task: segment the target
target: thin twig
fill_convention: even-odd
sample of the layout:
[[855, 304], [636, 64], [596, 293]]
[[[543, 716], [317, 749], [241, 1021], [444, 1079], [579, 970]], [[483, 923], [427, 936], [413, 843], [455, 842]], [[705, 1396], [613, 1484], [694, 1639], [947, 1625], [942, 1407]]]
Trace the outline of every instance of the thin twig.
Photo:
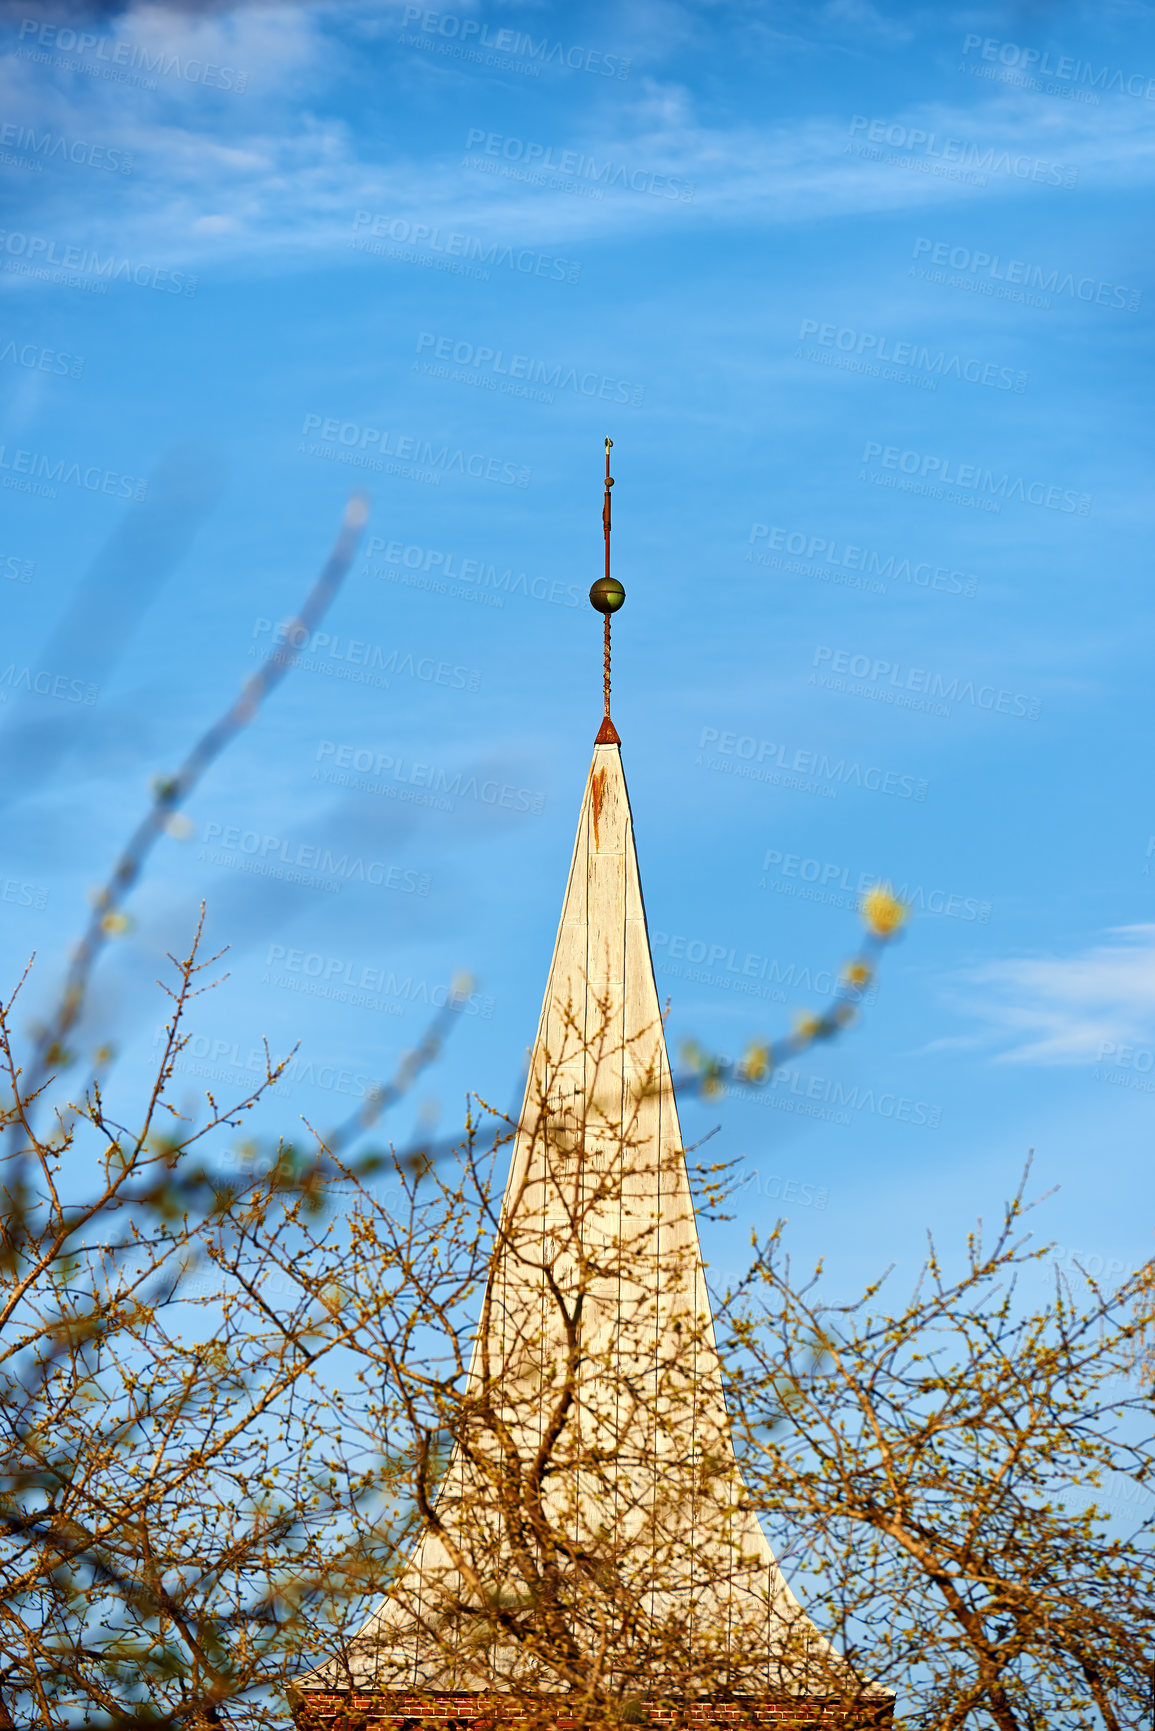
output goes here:
[[325, 614], [352, 563], [369, 508], [367, 496], [355, 493], [349, 500], [337, 538], [323, 570], [285, 632], [285, 647], [272, 656], [245, 682], [238, 697], [197, 742], [175, 775], [156, 784], [152, 805], [126, 844], [105, 886], [99, 891], [86, 929], [72, 955], [60, 1000], [50, 1019], [38, 1030], [30, 1065], [29, 1089], [34, 1092], [43, 1084], [53, 1067], [67, 1065], [64, 1042], [83, 1012], [95, 963], [118, 924], [116, 915], [139, 878], [156, 840], [167, 830], [173, 813], [185, 802], [212, 763], [256, 715], [262, 703], [292, 668], [301, 649]]
[[394, 1105], [409, 1092], [420, 1073], [440, 1056], [446, 1038], [464, 1003], [468, 1001], [473, 981], [466, 977], [453, 983], [445, 1003], [434, 1017], [416, 1047], [404, 1054], [391, 1081], [386, 1084], [378, 1084], [369, 1090], [362, 1105], [341, 1124], [324, 1137], [324, 1144], [330, 1153], [337, 1153], [375, 1124], [385, 1111]]
[[820, 1014], [805, 1013], [797, 1017], [792, 1031], [773, 1040], [753, 1040], [742, 1058], [734, 1060], [708, 1053], [693, 1041], [684, 1042], [680, 1051], [687, 1070], [672, 1079], [675, 1090], [682, 1098], [700, 1094], [708, 1098], [723, 1093], [725, 1086], [763, 1087], [782, 1064], [819, 1042], [832, 1039], [857, 1020], [858, 1006], [875, 979], [881, 955], [903, 928], [908, 911], [884, 885], [866, 894], [860, 908], [866, 929], [856, 954], [842, 967], [830, 1007]]

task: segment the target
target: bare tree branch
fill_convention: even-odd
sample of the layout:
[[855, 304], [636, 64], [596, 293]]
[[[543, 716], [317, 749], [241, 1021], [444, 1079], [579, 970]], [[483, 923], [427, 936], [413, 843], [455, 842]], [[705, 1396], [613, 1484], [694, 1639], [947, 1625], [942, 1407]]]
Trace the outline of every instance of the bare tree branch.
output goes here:
[[65, 1043], [83, 1012], [93, 969], [109, 937], [119, 929], [123, 904], [138, 880], [153, 847], [213, 762], [258, 712], [261, 705], [291, 669], [302, 646], [324, 616], [352, 562], [368, 512], [367, 497], [356, 493], [350, 500], [330, 556], [299, 611], [286, 629], [286, 647], [267, 659], [220, 718], [199, 739], [175, 774], [156, 783], [153, 802], [127, 843], [107, 881], [96, 897], [88, 924], [72, 955], [58, 1006], [37, 1033], [31, 1059], [27, 1092], [34, 1096], [50, 1074], [71, 1062]]

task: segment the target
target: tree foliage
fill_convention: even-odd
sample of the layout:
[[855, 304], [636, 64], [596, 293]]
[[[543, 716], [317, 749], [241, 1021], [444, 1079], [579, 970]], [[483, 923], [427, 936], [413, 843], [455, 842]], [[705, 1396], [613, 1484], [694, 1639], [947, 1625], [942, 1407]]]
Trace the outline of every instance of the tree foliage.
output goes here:
[[909, 1723], [946, 1730], [972, 1725], [1020, 1728], [1148, 1725], [1150, 1714], [1155, 1515], [1130, 1529], [1112, 1518], [1107, 1493], [1152, 1484], [1151, 1396], [1135, 1377], [1135, 1299], [1150, 1277], [1142, 1270], [1115, 1292], [1054, 1272], [1048, 1293], [1046, 1253], [1023, 1230], [1028, 1212], [1021, 1184], [989, 1245], [974, 1231], [953, 1277], [933, 1242], [912, 1298], [892, 1312], [883, 1307], [881, 1281], [853, 1307], [822, 1303], [819, 1284], [796, 1285], [777, 1236], [759, 1246], [750, 1276], [725, 1304], [731, 1405], [744, 1441], [745, 1475], [755, 1499], [806, 1566], [808, 1608], [870, 1675], [898, 1687]]
[[[12, 1101], [0, 1137], [0, 1700], [16, 1725], [284, 1724], [293, 1682], [311, 1665], [337, 1665], [336, 1676], [364, 1635], [366, 1613], [384, 1592], [396, 1595], [420, 1532], [438, 1526], [472, 1535], [441, 1573], [445, 1592], [430, 1637], [448, 1664], [489, 1670], [503, 1653], [503, 1688], [567, 1691], [588, 1723], [640, 1713], [655, 1687], [666, 1694], [725, 1694], [751, 1690], [753, 1646], [704, 1640], [678, 1589], [694, 1569], [699, 1606], [721, 1591], [729, 1566], [701, 1535], [758, 1514], [814, 1624], [834, 1645], [786, 1637], [779, 1658], [849, 1700], [866, 1682], [898, 1692], [898, 1721], [911, 1727], [1104, 1727], [1146, 1724], [1152, 1604], [1151, 1521], [1122, 1532], [1098, 1506], [1103, 1487], [1150, 1475], [1150, 1393], [1134, 1376], [1139, 1278], [1115, 1292], [1060, 1281], [1046, 1291], [1014, 1197], [993, 1243], [968, 1239], [962, 1271], [950, 1275], [932, 1246], [920, 1284], [908, 1302], [885, 1307], [875, 1284], [856, 1306], [831, 1306], [819, 1286], [794, 1284], [778, 1235], [754, 1246], [750, 1277], [717, 1305], [715, 1336], [698, 1288], [669, 1284], [678, 1257], [690, 1256], [641, 1220], [635, 1228], [622, 1203], [653, 1175], [638, 1126], [650, 1085], [642, 1076], [633, 1105], [607, 1111], [595, 1083], [605, 1048], [586, 1053], [593, 1082], [582, 1103], [534, 1093], [523, 1126], [538, 1160], [502, 1212], [496, 1178], [516, 1126], [479, 1106], [454, 1158], [403, 1160], [386, 1152], [353, 1165], [321, 1139], [279, 1145], [263, 1176], [221, 1176], [223, 1150], [279, 1069], [227, 1109], [210, 1096], [196, 1119], [173, 1097], [184, 1015], [213, 968], [194, 952], [178, 963], [156, 1084], [131, 1126], [111, 1117], [99, 1085], [50, 1115], [23, 1089], [4, 1009], [3, 1051]], [[726, 1461], [729, 1444], [699, 1396], [703, 1367], [724, 1378], [742, 1479]], [[512, 1266], [547, 1296], [536, 1309], [510, 1303]], [[626, 1505], [620, 1487], [648, 1474], [661, 1493]], [[692, 1303], [655, 1301], [663, 1256], [668, 1290], [693, 1291]], [[699, 1174], [699, 1202], [725, 1187], [726, 1172]], [[623, 1224], [609, 1235], [598, 1224], [616, 1207]], [[547, 1175], [548, 1244], [539, 1230]]]

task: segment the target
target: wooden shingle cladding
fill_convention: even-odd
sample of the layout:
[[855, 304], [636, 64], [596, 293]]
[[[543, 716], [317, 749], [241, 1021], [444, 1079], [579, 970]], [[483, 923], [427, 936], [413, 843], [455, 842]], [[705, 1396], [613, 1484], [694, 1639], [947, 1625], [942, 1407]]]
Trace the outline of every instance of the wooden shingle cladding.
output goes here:
[[[876, 1695], [871, 1717], [834, 1718], [831, 1702], [861, 1693], [861, 1686], [793, 1598], [746, 1496], [733, 1449], [648, 937], [620, 746], [602, 734], [594, 750], [505, 1194], [501, 1222], [470, 1371], [472, 1389], [498, 1389], [495, 1421], [530, 1463], [556, 1415], [557, 1367], [580, 1334], [572, 1394], [536, 1514], [559, 1538], [578, 1645], [611, 1614], [631, 1633], [604, 1669], [649, 1696], [674, 1677], [699, 1680], [687, 1697], [720, 1692], [751, 1706], [686, 1704], [684, 1723], [767, 1725], [872, 1725], [891, 1705]], [[511, 1538], [527, 1520], [506, 1505], [502, 1463], [475, 1416], [464, 1415], [433, 1516], [393, 1588], [339, 1655], [298, 1680], [300, 1726], [452, 1724], [456, 1728], [532, 1723], [526, 1690], [545, 1702], [573, 1688], [581, 1656], [569, 1674], [499, 1629], [493, 1608], [542, 1598]], [[566, 1333], [561, 1305], [580, 1295], [580, 1328]]]

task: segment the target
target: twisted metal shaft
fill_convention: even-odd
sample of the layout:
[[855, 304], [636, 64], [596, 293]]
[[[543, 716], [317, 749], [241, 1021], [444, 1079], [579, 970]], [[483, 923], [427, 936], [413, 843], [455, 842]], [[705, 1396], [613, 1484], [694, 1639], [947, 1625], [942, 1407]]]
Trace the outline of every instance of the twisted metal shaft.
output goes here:
[[[610, 577], [611, 489], [613, 482], [610, 472], [610, 452], [613, 440], [606, 436], [605, 443], [606, 475], [603, 514], [605, 553], [605, 578], [607, 585]], [[604, 712], [606, 717], [610, 717], [610, 612], [604, 614]]]

